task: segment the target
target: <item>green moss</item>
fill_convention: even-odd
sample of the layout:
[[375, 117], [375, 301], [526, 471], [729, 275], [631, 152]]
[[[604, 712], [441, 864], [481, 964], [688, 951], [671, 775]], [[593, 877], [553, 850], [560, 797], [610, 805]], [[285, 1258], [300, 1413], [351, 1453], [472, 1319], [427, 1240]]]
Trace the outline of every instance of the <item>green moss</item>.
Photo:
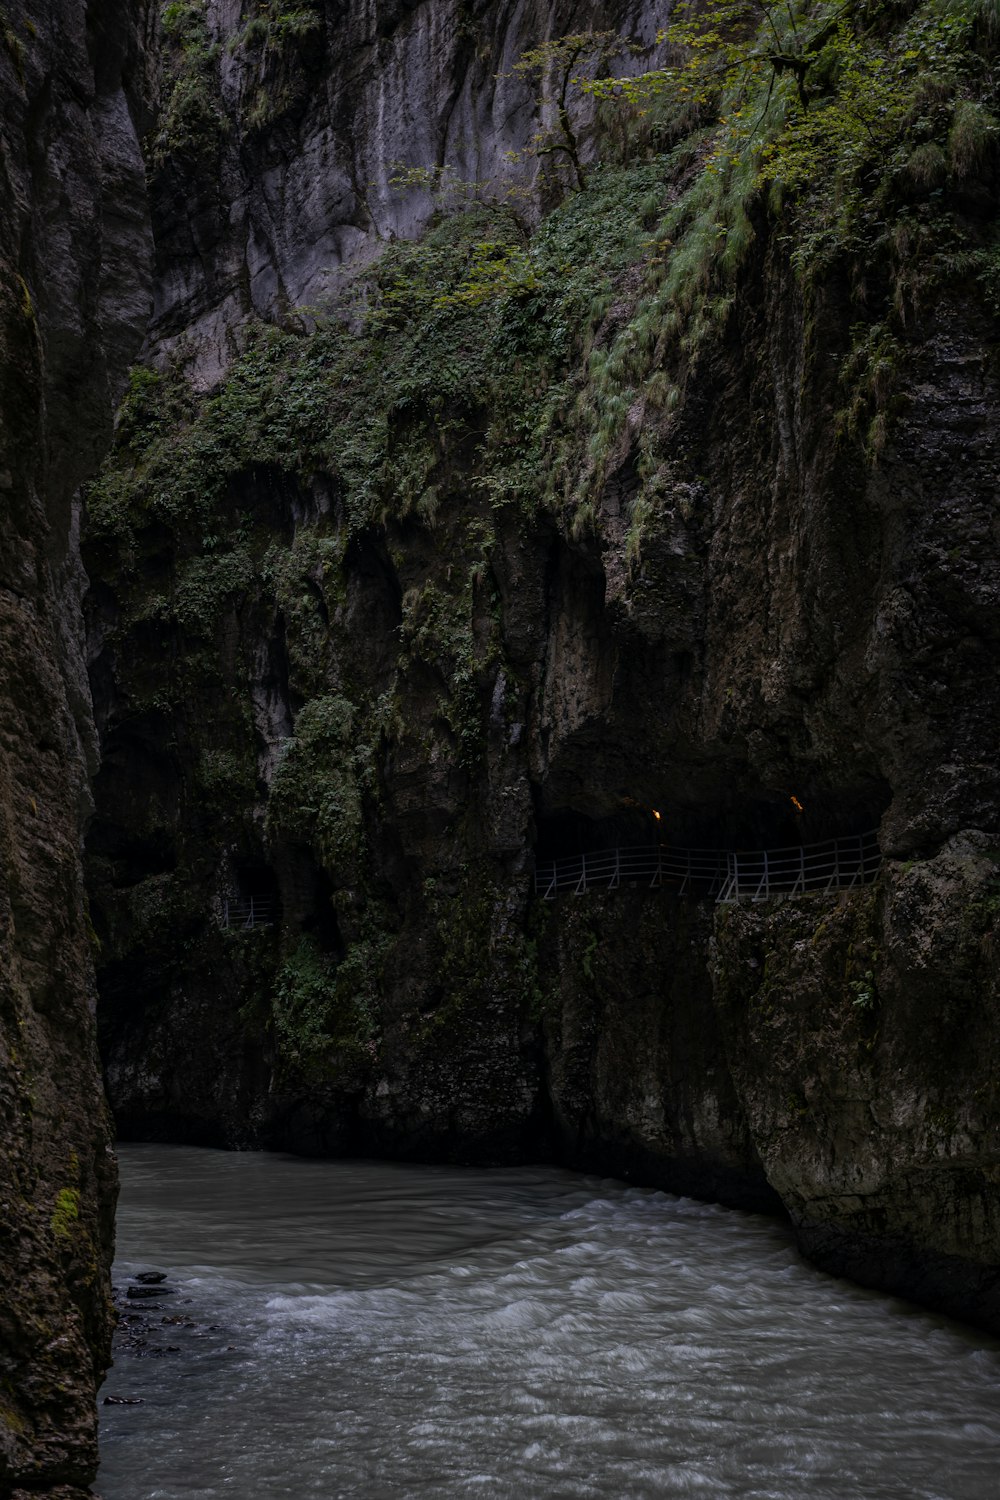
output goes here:
[[6, 1427], [8, 1431], [19, 1437], [27, 1435], [30, 1430], [29, 1424], [21, 1414], [9, 1401], [0, 1397], [0, 1424]]
[[994, 931], [1000, 921], [1000, 878], [989, 877], [974, 887], [975, 893], [967, 902], [962, 915], [962, 934], [967, 938], [977, 939], [990, 946]]
[[0, 40], [11, 59], [17, 76], [22, 85], [25, 81], [24, 66], [24, 45], [16, 33], [4, 8], [0, 7]]
[[803, 1094], [799, 1091], [792, 1090], [786, 1094], [785, 1105], [791, 1119], [800, 1121], [808, 1116], [809, 1112], [808, 1104]]
[[50, 1220], [50, 1227], [57, 1238], [64, 1240], [72, 1238], [75, 1234], [80, 1214], [80, 1193], [75, 1189], [66, 1188], [59, 1191], [56, 1198], [55, 1208]]
[[321, 529], [303, 528], [297, 532], [291, 546], [274, 546], [269, 550], [262, 567], [262, 582], [271, 589], [284, 622], [290, 667], [290, 688], [303, 700], [323, 695], [326, 689], [336, 647], [331, 621], [346, 604], [343, 562], [345, 538], [330, 535]]

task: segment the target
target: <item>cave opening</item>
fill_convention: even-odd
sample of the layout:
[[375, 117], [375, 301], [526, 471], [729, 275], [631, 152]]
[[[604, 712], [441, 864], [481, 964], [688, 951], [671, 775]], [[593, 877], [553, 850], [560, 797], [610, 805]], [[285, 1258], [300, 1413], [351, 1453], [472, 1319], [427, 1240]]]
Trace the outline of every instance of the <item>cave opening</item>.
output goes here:
[[798, 792], [794, 787], [769, 790], [757, 788], [743, 792], [736, 777], [728, 788], [707, 788], [702, 801], [697, 796], [698, 788], [677, 783], [633, 797], [619, 793], [611, 810], [602, 812], [597, 796], [588, 797], [586, 812], [571, 803], [536, 812], [536, 863], [540, 865], [623, 849], [657, 847], [665, 849], [727, 852], [788, 849], [852, 838], [877, 830], [892, 797], [888, 783], [878, 777], [862, 777], [834, 786], [818, 785], [803, 775]]
[[345, 946], [337, 916], [335, 888], [328, 875], [322, 868], [315, 867], [312, 871], [311, 894], [301, 925], [302, 932], [310, 937], [324, 954], [339, 961], [344, 957]]
[[262, 858], [251, 856], [237, 859], [232, 863], [229, 887], [223, 899], [223, 925], [227, 927], [244, 927], [250, 929], [261, 926], [273, 926], [281, 917], [279, 885], [275, 872]]

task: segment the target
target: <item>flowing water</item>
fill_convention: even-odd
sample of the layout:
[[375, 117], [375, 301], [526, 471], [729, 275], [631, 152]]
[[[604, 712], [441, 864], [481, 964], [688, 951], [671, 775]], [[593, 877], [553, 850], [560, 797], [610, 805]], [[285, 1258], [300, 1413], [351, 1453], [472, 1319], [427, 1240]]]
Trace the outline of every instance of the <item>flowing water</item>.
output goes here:
[[547, 1168], [486, 1171], [231, 1154], [174, 1147], [124, 1146], [116, 1284], [125, 1288], [140, 1271], [164, 1270], [174, 1291], [145, 1304], [149, 1328], [132, 1322], [104, 1391], [143, 1404], [104, 1407], [100, 1491], [105, 1500], [269, 1500], [273, 1497], [445, 1500], [449, 1497], [735, 1497], [754, 1500], [993, 1500], [1000, 1494], [1000, 1345], [905, 1304], [824, 1277], [797, 1259], [785, 1228], [762, 1218]]

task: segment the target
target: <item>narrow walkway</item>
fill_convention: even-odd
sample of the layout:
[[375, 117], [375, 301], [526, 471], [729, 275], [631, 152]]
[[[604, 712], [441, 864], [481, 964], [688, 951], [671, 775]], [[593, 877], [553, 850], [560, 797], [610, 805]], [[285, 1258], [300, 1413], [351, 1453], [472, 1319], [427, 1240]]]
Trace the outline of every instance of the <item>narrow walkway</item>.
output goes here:
[[535, 866], [535, 893], [544, 899], [554, 899], [561, 891], [581, 894], [590, 889], [612, 890], [626, 884], [673, 888], [677, 894], [702, 896], [722, 903], [850, 889], [873, 881], [882, 861], [875, 831], [806, 846], [795, 846], [767, 851], [727, 851], [677, 848], [663, 845], [633, 846], [558, 859]]

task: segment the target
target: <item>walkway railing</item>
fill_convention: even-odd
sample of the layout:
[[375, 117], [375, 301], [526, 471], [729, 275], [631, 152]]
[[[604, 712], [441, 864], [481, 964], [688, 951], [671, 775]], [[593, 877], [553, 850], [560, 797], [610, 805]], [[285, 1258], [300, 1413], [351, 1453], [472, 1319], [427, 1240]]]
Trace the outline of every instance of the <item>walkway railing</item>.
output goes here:
[[808, 846], [793, 846], [777, 850], [750, 852], [735, 851], [727, 856], [727, 878], [717, 898], [721, 903], [743, 899], [761, 900], [775, 894], [792, 896], [812, 891], [828, 891], [849, 889], [873, 881], [881, 862], [876, 829], [867, 833]]
[[623, 885], [669, 886], [682, 895], [698, 895], [722, 903], [854, 888], [873, 880], [881, 862], [876, 830], [864, 834], [812, 844], [765, 851], [731, 851], [678, 849], [667, 846], [639, 846], [601, 851], [550, 861], [536, 866], [534, 891], [544, 899], [553, 899], [561, 892], [582, 893], [591, 889], [613, 890]]
[[578, 894], [590, 889], [615, 889], [624, 884], [644, 884], [652, 888], [668, 884], [682, 894], [692, 894], [696, 886], [706, 896], [716, 895], [721, 889], [727, 874], [726, 853], [718, 850], [684, 850], [654, 845], [619, 848], [560, 859], [536, 866], [534, 891], [545, 899], [551, 899], [561, 892], [568, 891]]
[[231, 896], [223, 899], [221, 926], [225, 929], [235, 928], [247, 930], [274, 925], [276, 913], [275, 903], [271, 898]]

